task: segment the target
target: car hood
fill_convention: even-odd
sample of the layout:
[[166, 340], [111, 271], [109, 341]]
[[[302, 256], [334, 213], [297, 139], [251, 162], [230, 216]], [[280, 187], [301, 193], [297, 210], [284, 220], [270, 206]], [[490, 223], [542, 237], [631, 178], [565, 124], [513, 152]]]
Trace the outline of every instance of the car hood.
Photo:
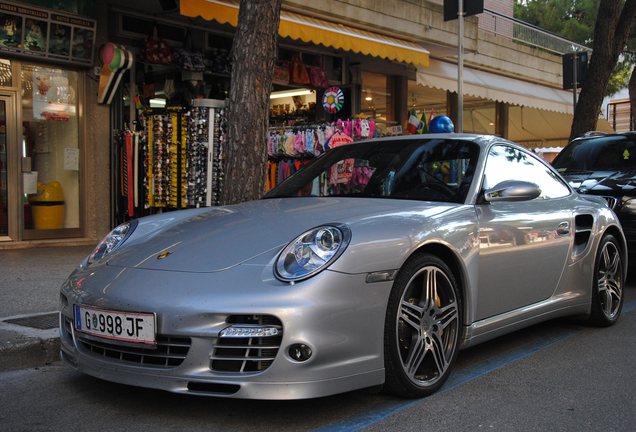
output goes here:
[[634, 171], [607, 171], [585, 172], [584, 171], [569, 173], [565, 172], [560, 174], [570, 183], [568, 184], [582, 193], [592, 193], [598, 195], [602, 195], [615, 196], [619, 197], [628, 194], [636, 194], [636, 170]]
[[[345, 223], [357, 217], [381, 213], [389, 213], [411, 207], [437, 207], [423, 202], [395, 200], [351, 198], [347, 199], [329, 198], [289, 198], [279, 199], [259, 200], [236, 205], [212, 208], [208, 211], [193, 213], [193, 216], [178, 221], [149, 235], [136, 233], [108, 260], [107, 265], [112, 266], [187, 272], [212, 272], [227, 269], [242, 263], [273, 249], [278, 250], [305, 231], [319, 225], [338, 222]], [[172, 252], [162, 260], [157, 258], [164, 252]], [[158, 224], [154, 216], [153, 223]], [[142, 217], [140, 224], [145, 223]]]

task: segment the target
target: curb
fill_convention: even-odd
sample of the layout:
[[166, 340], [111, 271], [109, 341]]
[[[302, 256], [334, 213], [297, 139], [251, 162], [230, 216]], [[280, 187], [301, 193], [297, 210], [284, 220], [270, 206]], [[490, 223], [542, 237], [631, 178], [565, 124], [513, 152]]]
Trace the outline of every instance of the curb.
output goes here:
[[4, 347], [0, 348], [0, 372], [45, 366], [60, 360], [59, 354], [60, 352], [60, 338], [53, 338], [51, 339], [35, 339], [23, 342], [13, 344], [9, 347]]
[[[48, 317], [49, 319], [59, 312], [46, 312], [27, 315], [0, 318], [0, 372], [45, 366], [60, 360], [60, 340], [58, 327], [52, 328], [53, 324], [49, 323], [39, 328], [30, 327], [27, 325], [36, 325]], [[21, 325], [15, 323], [23, 323]]]

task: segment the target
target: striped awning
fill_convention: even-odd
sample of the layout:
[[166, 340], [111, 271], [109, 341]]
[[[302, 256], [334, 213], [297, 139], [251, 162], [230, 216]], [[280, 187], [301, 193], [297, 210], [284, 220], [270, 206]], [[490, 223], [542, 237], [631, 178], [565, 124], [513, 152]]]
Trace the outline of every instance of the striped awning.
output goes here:
[[[415, 43], [351, 27], [341, 24], [281, 10], [281, 17], [279, 29], [279, 36], [295, 39], [362, 54], [428, 67], [429, 61], [429, 51]], [[180, 13], [185, 16], [194, 17], [200, 16], [207, 20], [214, 20], [222, 24], [227, 23], [236, 27], [238, 23], [239, 0], [180, 0]]]

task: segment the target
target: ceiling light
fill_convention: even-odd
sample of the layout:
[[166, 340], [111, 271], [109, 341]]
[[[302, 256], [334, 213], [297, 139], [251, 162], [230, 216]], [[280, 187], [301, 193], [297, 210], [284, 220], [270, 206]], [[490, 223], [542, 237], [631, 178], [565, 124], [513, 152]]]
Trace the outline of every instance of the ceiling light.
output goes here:
[[270, 98], [271, 99], [296, 96], [306, 95], [313, 94], [313, 90], [307, 89], [299, 89], [295, 90], [281, 91], [271, 93]]

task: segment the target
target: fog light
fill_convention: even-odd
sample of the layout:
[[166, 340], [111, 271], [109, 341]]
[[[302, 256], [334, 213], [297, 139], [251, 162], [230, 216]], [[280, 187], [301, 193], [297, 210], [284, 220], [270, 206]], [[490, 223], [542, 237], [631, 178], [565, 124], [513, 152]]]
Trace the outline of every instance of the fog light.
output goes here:
[[276, 327], [256, 326], [233, 326], [225, 329], [220, 332], [221, 337], [241, 338], [260, 337], [267, 337], [276, 336], [280, 333]]
[[289, 355], [293, 360], [301, 362], [308, 360], [312, 354], [312, 350], [309, 346], [302, 344], [293, 344], [289, 349]]

